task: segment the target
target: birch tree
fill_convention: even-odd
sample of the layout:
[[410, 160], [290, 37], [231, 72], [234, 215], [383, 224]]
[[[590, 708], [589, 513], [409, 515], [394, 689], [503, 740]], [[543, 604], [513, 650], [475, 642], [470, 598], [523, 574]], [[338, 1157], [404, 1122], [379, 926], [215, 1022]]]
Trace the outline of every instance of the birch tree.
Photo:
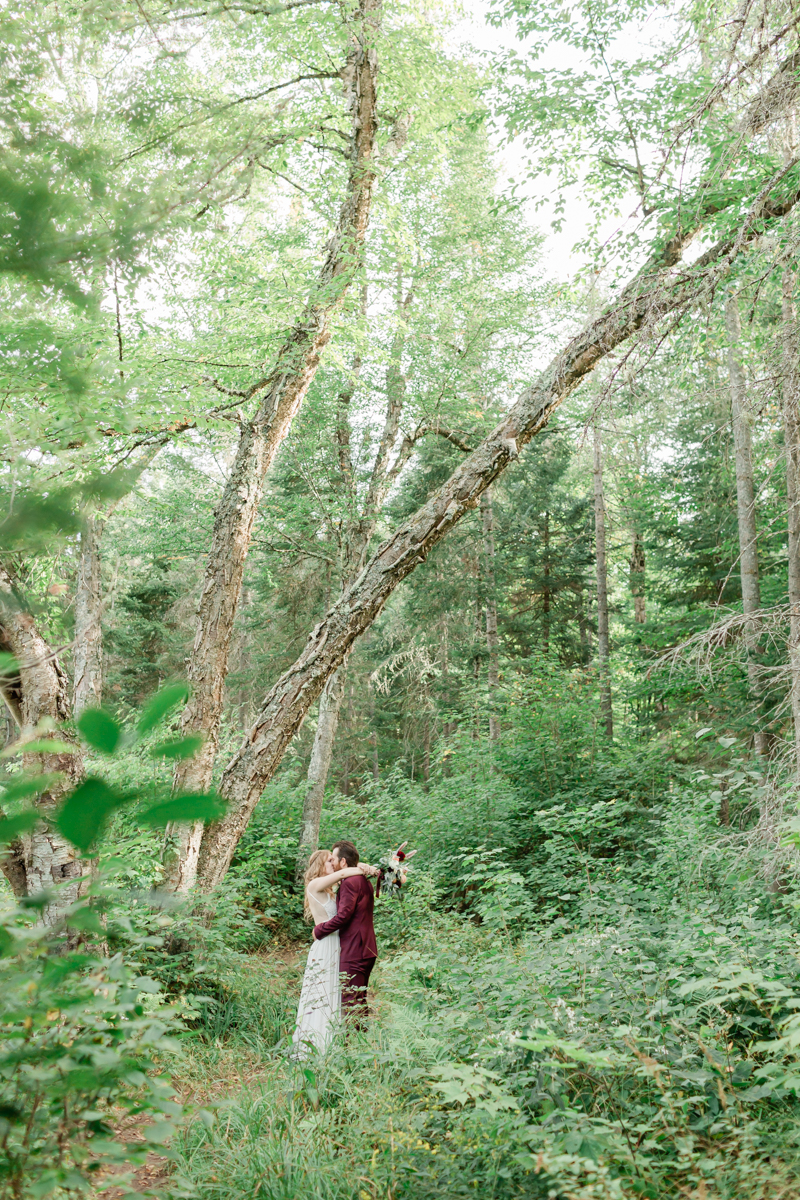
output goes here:
[[[245, 403], [260, 395], [254, 417], [243, 419], [236, 454], [216, 515], [188, 674], [192, 692], [181, 721], [184, 735], [199, 733], [204, 739], [200, 752], [176, 767], [175, 786], [177, 791], [201, 791], [208, 787], [216, 754], [231, 640], [253, 528], [267, 473], [295, 415], [305, 397], [331, 333], [331, 320], [356, 276], [367, 227], [375, 172], [373, 162], [377, 124], [377, 54], [375, 39], [380, 17], [380, 0], [361, 0], [355, 42], [343, 72], [348, 87], [352, 126], [345, 191], [338, 218], [316, 286], [303, 313], [278, 354], [273, 371], [239, 394]], [[165, 887], [183, 892], [192, 886], [194, 881], [202, 825], [170, 831], [165, 854]]]
[[[45, 892], [51, 897], [42, 914], [46, 924], [60, 924], [68, 908], [79, 896], [86, 867], [71, 844], [56, 829], [52, 819], [64, 798], [83, 777], [83, 763], [80, 747], [62, 728], [71, 717], [68, 679], [56, 654], [40, 634], [11, 573], [0, 565], [0, 644], [4, 653], [13, 656], [14, 666], [2, 677], [2, 695], [18, 726], [24, 766], [47, 779], [36, 805], [41, 819], [10, 846], [0, 865], [16, 896], [34, 896]], [[52, 753], [42, 748], [49, 739], [55, 744]], [[26, 742], [32, 747], [30, 752], [23, 751]], [[50, 735], [59, 726], [56, 739]]]
[[225, 876], [236, 846], [265, 785], [277, 767], [292, 737], [333, 671], [339, 667], [355, 638], [370, 625], [392, 592], [426, 555], [478, 502], [485, 488], [518, 457], [520, 448], [545, 427], [553, 411], [608, 354], [638, 332], [647, 321], [687, 311], [716, 282], [725, 277], [732, 263], [763, 230], [790, 212], [800, 198], [796, 188], [783, 195], [772, 193], [786, 174], [781, 169], [758, 198], [735, 235], [722, 237], [691, 265], [672, 274], [684, 250], [698, 230], [701, 221], [666, 240], [640, 274], [632, 280], [617, 301], [572, 339], [521, 397], [495, 429], [415, 515], [383, 543], [339, 601], [313, 631], [301, 656], [273, 687], [243, 745], [222, 773], [221, 792], [230, 806], [225, 818], [205, 828], [199, 855], [198, 883], [210, 889]]

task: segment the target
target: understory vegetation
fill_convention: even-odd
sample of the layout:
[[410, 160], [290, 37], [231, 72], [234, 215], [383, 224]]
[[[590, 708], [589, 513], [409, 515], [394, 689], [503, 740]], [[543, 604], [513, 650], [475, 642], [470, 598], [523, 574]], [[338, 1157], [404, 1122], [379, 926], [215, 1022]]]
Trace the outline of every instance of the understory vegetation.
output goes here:
[[[6, 0], [0, 13], [0, 1200], [639, 1200], [800, 1200], [800, 339], [798, 329], [800, 18], [787, 1], [487, 0], [466, 13], [448, 1], [384, 0]], [[405, 842], [415, 852], [406, 886], [375, 901], [378, 946], [370, 1025], [299, 1061], [291, 1043], [309, 941], [301, 879], [310, 853], [346, 838], [373, 864]]]
[[[6, 936], [22, 939], [4, 962], [17, 991], [7, 994], [6, 1122], [14, 1105], [25, 1126], [8, 1123], [5, 1149], [20, 1171], [16, 1189], [83, 1186], [57, 1158], [57, 1141], [82, 1131], [86, 1149], [76, 1162], [114, 1184], [108, 1164], [166, 1155], [159, 1186], [175, 1196], [364, 1197], [489, 1195], [499, 1197], [796, 1196], [800, 1149], [798, 1041], [800, 1037], [800, 927], [790, 849], [776, 884], [773, 851], [751, 833], [768, 780], [745, 761], [732, 762], [732, 739], [705, 736], [703, 762], [677, 766], [657, 739], [591, 743], [592, 709], [570, 729], [529, 727], [530, 706], [504, 724], [504, 744], [494, 752], [470, 736], [437, 764], [425, 786], [400, 771], [350, 801], [332, 793], [323, 815], [322, 843], [348, 832], [369, 861], [403, 834], [418, 848], [418, 864], [404, 898], [378, 900], [376, 926], [381, 951], [370, 1030], [338, 1045], [324, 1060], [293, 1061], [289, 1049], [308, 934], [293, 877], [298, 793], [290, 776], [269, 787], [225, 884], [205, 904], [176, 905], [148, 890], [159, 846], [129, 811], [115, 817], [117, 858], [72, 921], [86, 931], [101, 912], [106, 956], [87, 969], [85, 954], [51, 958], [31, 923], [30, 908], [4, 914]], [[149, 1131], [132, 1156], [121, 1146], [125, 1109]], [[733, 823], [719, 827], [720, 779], [730, 781]], [[562, 764], [552, 791], [541, 768], [542, 753]], [[114, 769], [132, 781], [141, 773], [124, 755]], [[34, 1097], [46, 1094], [51, 1108], [34, 1110]]]

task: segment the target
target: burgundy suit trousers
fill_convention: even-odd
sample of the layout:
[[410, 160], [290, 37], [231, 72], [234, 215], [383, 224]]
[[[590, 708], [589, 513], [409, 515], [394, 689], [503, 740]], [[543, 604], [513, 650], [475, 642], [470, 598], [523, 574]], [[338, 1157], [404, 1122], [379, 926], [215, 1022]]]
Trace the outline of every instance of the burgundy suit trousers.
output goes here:
[[363, 1029], [369, 1013], [367, 991], [370, 975], [377, 959], [373, 957], [353, 962], [342, 961], [339, 966], [342, 977], [342, 1007], [344, 1017], [358, 1029]]

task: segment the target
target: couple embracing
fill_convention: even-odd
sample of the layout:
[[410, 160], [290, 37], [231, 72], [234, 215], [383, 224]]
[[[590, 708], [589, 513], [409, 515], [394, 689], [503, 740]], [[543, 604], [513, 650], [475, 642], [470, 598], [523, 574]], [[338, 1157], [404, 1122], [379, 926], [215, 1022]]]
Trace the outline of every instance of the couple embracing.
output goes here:
[[[311, 855], [305, 875], [305, 915], [315, 921], [312, 945], [305, 970], [293, 1040], [296, 1054], [302, 1057], [312, 1049], [322, 1053], [327, 1049], [343, 1017], [351, 1019], [361, 1029], [368, 1014], [367, 989], [369, 977], [378, 955], [373, 923], [374, 893], [367, 876], [378, 874], [378, 869], [359, 861], [358, 851], [350, 841], [338, 841], [330, 851], [320, 849]], [[337, 896], [333, 890], [339, 884]]]

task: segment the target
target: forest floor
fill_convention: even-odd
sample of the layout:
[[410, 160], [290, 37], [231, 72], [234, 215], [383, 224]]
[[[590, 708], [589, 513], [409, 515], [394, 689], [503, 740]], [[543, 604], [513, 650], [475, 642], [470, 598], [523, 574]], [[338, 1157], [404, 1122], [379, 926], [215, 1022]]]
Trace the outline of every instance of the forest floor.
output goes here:
[[[168, 1064], [179, 1098], [191, 1109], [212, 1111], [213, 1125], [190, 1119], [172, 1141], [171, 1162], [153, 1155], [135, 1176], [136, 1190], [203, 1200], [396, 1200], [448, 1200], [473, 1195], [500, 1200], [668, 1200], [800, 1200], [800, 1125], [792, 1104], [739, 1102], [730, 1082], [733, 1061], [718, 1068], [712, 1033], [703, 1025], [701, 1054], [690, 1050], [685, 1023], [673, 1047], [663, 1031], [649, 1029], [657, 951], [647, 930], [649, 961], [630, 935], [594, 929], [513, 944], [471, 926], [442, 941], [428, 930], [401, 953], [384, 955], [375, 982], [372, 1026], [320, 1062], [294, 1063], [285, 1054], [301, 981], [305, 942], [240, 957], [231, 966], [225, 999], [211, 1011], [208, 1026], [183, 1039], [180, 1053]], [[718, 945], [725, 931], [707, 926], [702, 936]], [[662, 940], [667, 959], [674, 953], [674, 937]]]

